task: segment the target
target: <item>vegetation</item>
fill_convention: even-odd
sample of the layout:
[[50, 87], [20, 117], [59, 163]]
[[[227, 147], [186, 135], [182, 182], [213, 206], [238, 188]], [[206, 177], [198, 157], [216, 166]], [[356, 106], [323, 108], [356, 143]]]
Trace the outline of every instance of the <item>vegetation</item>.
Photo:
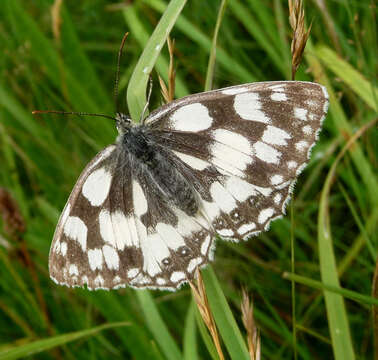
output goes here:
[[[129, 288], [111, 292], [70, 289], [56, 285], [49, 279], [47, 263], [50, 244], [59, 214], [80, 172], [95, 153], [115, 139], [116, 130], [111, 120], [94, 117], [31, 115], [32, 110], [46, 109], [114, 114], [113, 90], [117, 51], [123, 34], [129, 31], [121, 66], [120, 104], [136, 118], [143, 107], [148, 76], [132, 75], [143, 50], [141, 64], [154, 65], [155, 60], [148, 51], [147, 42], [168, 4], [168, 0], [143, 0], [131, 2], [36, 0], [2, 0], [0, 7], [0, 229], [0, 359], [24, 358], [29, 355], [39, 359], [103, 359], [107, 358], [156, 359], [217, 359], [221, 351], [227, 359], [248, 359], [252, 344], [261, 343], [261, 359], [367, 359], [373, 357], [375, 338], [378, 342], [377, 285], [377, 234], [378, 203], [376, 174], [377, 116], [378, 107], [376, 10], [374, 1], [341, 1], [308, 0], [305, 5], [307, 24], [312, 26], [303, 59], [295, 78], [323, 83], [330, 94], [330, 109], [318, 144], [314, 149], [310, 164], [300, 177], [286, 217], [275, 221], [268, 232], [240, 244], [218, 241], [215, 262], [202, 273], [208, 303], [199, 282], [197, 290], [186, 285], [179, 292], [137, 291]], [[279, 0], [228, 0], [223, 12], [218, 13], [221, 1], [189, 0], [179, 15], [184, 0], [171, 0], [172, 9], [158, 29], [164, 32], [172, 26], [171, 36], [175, 41], [175, 97], [203, 91], [205, 87], [218, 88], [247, 82], [290, 79], [292, 70], [290, 46], [292, 33], [287, 2]], [[154, 86], [150, 109], [158, 107], [163, 100], [159, 88], [158, 74], [168, 84], [169, 52], [164, 45], [153, 70]], [[211, 50], [216, 21], [220, 24], [216, 52]], [[157, 41], [163, 43], [166, 35], [155, 33]], [[215, 55], [214, 73], [209, 57]], [[253, 299], [253, 319], [248, 297]]]

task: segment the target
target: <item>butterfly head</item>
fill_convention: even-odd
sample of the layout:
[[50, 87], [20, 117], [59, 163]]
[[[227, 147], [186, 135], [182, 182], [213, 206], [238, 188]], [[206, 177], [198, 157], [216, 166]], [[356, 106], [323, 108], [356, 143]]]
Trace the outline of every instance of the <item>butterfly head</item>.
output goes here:
[[126, 115], [126, 114], [118, 112], [116, 115], [116, 126], [119, 133], [121, 135], [129, 131], [130, 128], [132, 127], [131, 118]]

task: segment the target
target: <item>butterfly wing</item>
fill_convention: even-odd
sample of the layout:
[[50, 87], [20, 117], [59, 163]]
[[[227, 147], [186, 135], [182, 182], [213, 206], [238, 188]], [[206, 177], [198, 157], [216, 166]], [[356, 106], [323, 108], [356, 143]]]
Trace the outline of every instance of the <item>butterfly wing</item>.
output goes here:
[[104, 279], [97, 272], [91, 270], [101, 267], [102, 259], [96, 249], [103, 243], [99, 229], [99, 214], [103, 203], [107, 201], [112, 179], [111, 174], [111, 167], [114, 160], [116, 145], [110, 145], [97, 154], [82, 172], [67, 202], [58, 222], [49, 254], [49, 267], [50, 277], [57, 283], [69, 286], [82, 286], [87, 285], [91, 288], [104, 286]]
[[137, 166], [132, 166], [132, 199], [134, 210], [133, 222], [136, 229], [135, 233], [142, 255], [143, 260], [139, 269], [132, 269], [134, 275], [129, 281], [129, 285], [139, 288], [148, 288], [174, 290], [189, 279], [193, 277], [196, 267], [206, 263], [212, 259], [211, 241], [215, 234], [209, 225], [205, 217], [200, 213], [190, 216], [165, 198], [158, 184], [149, 171]]
[[211, 243], [214, 233], [209, 227], [205, 218], [199, 213], [194, 216], [190, 216], [166, 200], [148, 168], [135, 162], [134, 158], [126, 151], [111, 145], [98, 154], [84, 170], [79, 178], [59, 220], [50, 251], [49, 262], [50, 276], [56, 283], [72, 287], [86, 285], [90, 289], [109, 289], [123, 287], [127, 285], [139, 288], [156, 288], [173, 290], [192, 277], [196, 267], [208, 262], [212, 255]]
[[310, 150], [315, 142], [328, 106], [326, 90], [320, 85], [300, 82], [270, 82], [244, 85], [190, 96], [173, 102], [152, 113], [145, 121], [157, 153], [164, 154], [168, 168], [177, 171], [196, 195], [199, 209], [193, 214], [165, 195], [159, 183], [163, 176], [154, 177], [149, 167], [139, 163], [121, 146], [111, 145], [98, 154], [84, 170], [74, 188], [60, 219], [54, 236], [49, 259], [50, 276], [58, 283], [73, 286], [87, 285], [89, 289], [105, 288], [110, 289], [128, 285], [139, 288], [156, 288], [174, 290], [193, 276], [195, 268], [205, 264], [212, 259], [214, 237], [216, 233], [230, 239], [243, 239], [266, 228], [272, 219], [282, 215], [294, 181], [307, 162]]
[[[311, 149], [315, 143], [328, 107], [328, 97], [325, 87], [315, 83], [291, 81], [287, 82], [268, 82], [247, 84], [188, 96], [168, 104], [150, 115], [146, 121], [154, 130], [162, 146], [170, 149], [182, 163], [190, 177], [195, 180], [196, 191], [201, 195], [203, 211], [218, 234], [225, 238], [239, 240], [267, 229], [271, 221], [283, 214], [295, 180], [308, 161]], [[208, 176], [217, 172], [218, 176]]]

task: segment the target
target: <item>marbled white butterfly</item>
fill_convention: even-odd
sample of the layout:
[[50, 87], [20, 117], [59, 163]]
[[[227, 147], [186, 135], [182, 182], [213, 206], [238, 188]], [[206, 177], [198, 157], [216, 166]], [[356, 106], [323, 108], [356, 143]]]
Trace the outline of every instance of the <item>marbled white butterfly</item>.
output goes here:
[[128, 285], [137, 288], [154, 288], [174, 290], [193, 276], [196, 267], [205, 265], [213, 258], [215, 234], [219, 234], [223, 239], [243, 240], [268, 228], [270, 222], [283, 214], [295, 180], [306, 164], [312, 147], [315, 143], [328, 107], [328, 96], [325, 88], [317, 83], [294, 81], [281, 81], [246, 84], [192, 95], [171, 102], [154, 111], [140, 124], [133, 124], [127, 116], [118, 112], [116, 122], [119, 134], [116, 143], [105, 148], [86, 167], [74, 187], [58, 223], [50, 251], [49, 266], [51, 278], [59, 284], [70, 286], [86, 286], [90, 289], [114, 289]]

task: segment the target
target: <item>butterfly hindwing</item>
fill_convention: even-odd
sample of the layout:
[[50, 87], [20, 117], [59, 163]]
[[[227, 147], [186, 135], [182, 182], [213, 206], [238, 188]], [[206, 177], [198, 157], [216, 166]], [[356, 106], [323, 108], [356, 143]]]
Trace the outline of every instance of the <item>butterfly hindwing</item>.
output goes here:
[[196, 267], [208, 262], [212, 255], [211, 242], [214, 234], [201, 214], [190, 216], [164, 199], [164, 195], [147, 168], [133, 163], [133, 159], [127, 153], [118, 151], [116, 147], [112, 145], [100, 152], [85, 169], [76, 184], [59, 221], [51, 248], [49, 261], [50, 275], [57, 283], [72, 286], [86, 286], [90, 289], [109, 289], [123, 287], [127, 285], [139, 288], [144, 287], [173, 290], [193, 275]]
[[105, 287], [104, 275], [99, 273], [103, 268], [103, 257], [99, 250], [105, 245], [101, 232], [99, 218], [103, 205], [108, 203], [113, 171], [112, 167], [116, 150], [116, 145], [110, 145], [99, 153], [87, 166], [80, 176], [69, 198], [58, 223], [50, 250], [49, 261], [49, 269], [51, 278], [58, 283], [70, 286], [82, 286], [86, 285], [90, 288], [98, 288]]

